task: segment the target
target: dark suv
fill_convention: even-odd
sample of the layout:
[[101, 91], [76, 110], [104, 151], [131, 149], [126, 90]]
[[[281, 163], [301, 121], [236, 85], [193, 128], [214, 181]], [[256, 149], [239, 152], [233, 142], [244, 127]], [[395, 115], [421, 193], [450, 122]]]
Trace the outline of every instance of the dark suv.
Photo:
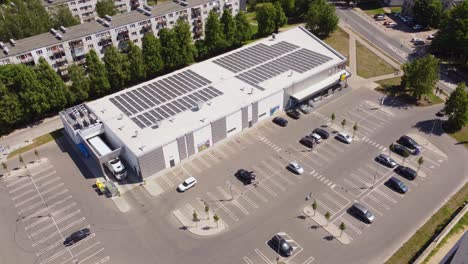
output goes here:
[[287, 257], [291, 256], [293, 249], [293, 248], [284, 238], [279, 235], [275, 235], [271, 240], [271, 244], [272, 248], [274, 248], [277, 253], [282, 255], [283, 256]]
[[313, 133], [315, 133], [319, 135], [322, 139], [328, 139], [330, 135], [329, 134], [327, 131], [321, 128], [317, 128], [313, 130]]
[[404, 135], [402, 136], [401, 136], [397, 142], [403, 146], [408, 148], [412, 150], [414, 150], [421, 147], [419, 145], [415, 140], [414, 141], [411, 137]]
[[399, 165], [395, 170], [396, 173], [400, 175], [409, 180], [413, 180], [416, 178], [417, 174], [414, 170], [408, 167]]
[[66, 246], [70, 246], [76, 243], [90, 235], [90, 229], [86, 228], [81, 229], [73, 233], [68, 237], [67, 237], [63, 243]]
[[289, 122], [285, 119], [281, 117], [275, 117], [273, 120], [274, 123], [282, 127], [286, 127], [288, 123]]
[[410, 156], [410, 151], [403, 146], [402, 145], [394, 144], [393, 144], [391, 148], [391, 151], [398, 154], [403, 157], [406, 158]]
[[245, 184], [245, 185], [250, 184], [254, 181], [255, 181], [256, 177], [253, 171], [247, 171], [243, 169], [239, 169], [236, 173], [235, 176]]
[[300, 115], [299, 111], [295, 110], [289, 110], [285, 112], [287, 113], [286, 114], [290, 117], [297, 120], [298, 119], [300, 118], [301, 114]]

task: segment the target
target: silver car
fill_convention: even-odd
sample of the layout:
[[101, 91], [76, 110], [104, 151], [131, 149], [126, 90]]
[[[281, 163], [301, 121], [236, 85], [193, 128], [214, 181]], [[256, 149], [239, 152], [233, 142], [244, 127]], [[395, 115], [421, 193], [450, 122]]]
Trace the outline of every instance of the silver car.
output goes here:
[[293, 161], [289, 163], [288, 166], [289, 169], [298, 174], [300, 174], [304, 173], [304, 171], [303, 167], [299, 164], [298, 163], [297, 161]]

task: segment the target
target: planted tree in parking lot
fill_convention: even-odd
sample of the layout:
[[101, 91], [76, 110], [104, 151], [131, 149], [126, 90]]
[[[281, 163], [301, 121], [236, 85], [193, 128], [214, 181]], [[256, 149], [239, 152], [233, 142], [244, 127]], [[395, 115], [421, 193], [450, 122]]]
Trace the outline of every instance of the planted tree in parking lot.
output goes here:
[[336, 118], [335, 114], [333, 112], [331, 115], [331, 123], [333, 126], [333, 123]]
[[355, 136], [355, 134], [358, 129], [358, 125], [356, 121], [353, 127], [353, 139]]
[[312, 207], [314, 212], [314, 216], [315, 216], [316, 210], [318, 205], [315, 199], [313, 203], [312, 202]]
[[218, 229], [219, 225], [218, 227], [218, 221], [221, 219], [219, 217], [216, 213], [213, 217], [213, 219], [215, 222], [217, 226]]
[[466, 91], [466, 87], [464, 83], [460, 83], [457, 87], [454, 92], [452, 92], [449, 98], [445, 104], [446, 114], [448, 117], [448, 123], [453, 129], [458, 130], [464, 127], [468, 122], [468, 94]]
[[342, 129], [344, 130], [346, 123], [346, 119], [342, 119], [344, 120], [341, 122]]
[[329, 220], [331, 216], [330, 212], [327, 211], [324, 216], [325, 216], [326, 222], [327, 220], [327, 226], [329, 221]]
[[23, 164], [23, 165], [26, 169], [26, 166], [24, 162], [24, 160], [22, 156], [23, 155], [19, 155], [19, 159], [18, 157], [20, 163]]
[[196, 226], [199, 224], [197, 222], [199, 221], [198, 216], [198, 215], [194, 209], [193, 215], [191, 216], [193, 216], [192, 221], [195, 222]]
[[417, 162], [418, 162], [418, 169], [416, 174], [418, 174], [420, 169], [424, 162], [423, 156], [419, 157], [419, 158]]
[[208, 205], [208, 204], [205, 203], [204, 209], [207, 216], [207, 221], [209, 218], [209, 209], [210, 209]]
[[3, 170], [7, 172], [8, 174], [8, 165], [4, 162], [2, 162], [2, 166]]
[[341, 221], [340, 227], [339, 225], [340, 232], [341, 230], [340, 237], [341, 237], [344, 231], [344, 229], [345, 231], [347, 227], [346, 226], [343, 221], [342, 223]]
[[438, 0], [416, 0], [412, 9], [415, 21], [419, 24], [424, 25], [422, 26], [438, 27], [441, 19], [443, 6], [442, 5], [442, 1]]
[[411, 62], [408, 62], [403, 65], [404, 77], [403, 75], [401, 85], [409, 90], [413, 97], [420, 100], [422, 96], [426, 95], [431, 94], [434, 89], [439, 78], [439, 60], [432, 55], [427, 55], [423, 57], [416, 59]]
[[38, 160], [39, 158], [39, 153], [37, 149], [34, 150], [34, 155], [35, 155]]

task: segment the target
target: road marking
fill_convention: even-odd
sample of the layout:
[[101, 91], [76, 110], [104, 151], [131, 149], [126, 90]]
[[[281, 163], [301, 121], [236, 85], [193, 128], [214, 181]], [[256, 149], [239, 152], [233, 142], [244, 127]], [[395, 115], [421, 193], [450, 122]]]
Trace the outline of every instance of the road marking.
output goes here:
[[34, 189], [30, 189], [16, 196], [11, 198], [13, 200], [17, 200], [17, 199], [22, 197], [32, 192], [37, 191]]
[[333, 185], [329, 188], [334, 189], [336, 186], [336, 184], [331, 184]]
[[[369, 205], [369, 203], [365, 202], [363, 197], [361, 200], [362, 203], [371, 209], [372, 209], [372, 212], [375, 212], [381, 215], [382, 217], [383, 215], [383, 213], [382, 213], [376, 209], [372, 206]], [[368, 197], [367, 195], [366, 197]]]
[[382, 192], [382, 191], [378, 189], [377, 188], [376, 193], [378, 193], [382, 196], [386, 198], [391, 202], [395, 204], [398, 202], [396, 200], [392, 198], [388, 195]]
[[56, 177], [54, 178], [50, 180], [49, 180], [42, 184], [38, 184], [40, 185], [37, 187], [41, 188], [46, 187], [44, 186], [50, 185], [50, 184], [59, 180], [60, 180], [60, 177]]
[[69, 251], [69, 250], [70, 249], [66, 248], [61, 251], [57, 253], [52, 256], [41, 262], [40, 263], [40, 264], [44, 264], [48, 263], [53, 260], [60, 256]]
[[342, 208], [340, 210], [344, 208], [345, 207], [347, 206], [340, 203], [331, 197], [330, 194], [326, 193], [324, 193], [323, 196], [327, 198], [334, 203], [340, 207]]
[[174, 185], [167, 177], [165, 174], [160, 177], [170, 186], [168, 187], [173, 187]]
[[238, 188], [228, 181], [227, 181], [232, 187], [234, 191], [235, 191], [251, 205], [252, 207], [257, 208], [258, 208], [258, 205], [253, 202], [249, 197], [247, 197], [245, 193], [240, 192], [240, 190]]
[[212, 167], [211, 166], [211, 164], [207, 161], [206, 161], [204, 156], [206, 155], [199, 155], [198, 157], [201, 163], [202, 163], [208, 168]]
[[289, 179], [288, 178], [281, 175], [281, 173], [279, 173], [267, 163], [264, 161], [260, 162], [271, 171], [272, 171], [273, 175], [272, 177], [274, 177], [274, 175], [277, 175], [278, 176], [289, 184], [292, 185], [294, 185], [294, 182]]
[[245, 256], [243, 259], [247, 264], [254, 264], [254, 262], [252, 262], [249, 258]]
[[37, 198], [40, 198], [40, 194], [37, 194], [33, 196], [28, 198], [29, 199], [23, 200], [20, 202], [15, 204], [16, 209], [17, 208]]
[[36, 177], [38, 178], [34, 180], [37, 182], [38, 182], [55, 174], [56, 173], [55, 169], [54, 171], [48, 173], [42, 176], [38, 177]]
[[349, 227], [358, 234], [362, 234], [362, 232], [356, 227], [348, 221], [346, 220], [342, 217], [341, 218], [340, 217], [341, 221], [345, 223], [347, 227], [348, 226]]
[[10, 195], [11, 194], [20, 190], [24, 188], [30, 186], [28, 185], [32, 185], [32, 182], [29, 182], [27, 183], [15, 188], [14, 189], [9, 191]]
[[319, 204], [330, 212], [332, 216], [335, 214], [336, 214], [336, 212], [332, 210], [322, 202], [317, 199], [316, 200], [318, 204]]
[[327, 179], [322, 183], [327, 184], [329, 181], [329, 179]]
[[363, 184], [364, 184], [365, 187], [368, 188], [372, 186], [373, 185], [369, 183], [364, 180], [355, 174], [354, 173], [350, 173], [350, 176], [359, 182]]
[[265, 202], [268, 202], [268, 200], [256, 190], [255, 191], [255, 187], [250, 189], [248, 189], [258, 197]]
[[320, 182], [322, 182], [327, 178], [324, 177], [323, 176], [320, 180]]
[[43, 249], [39, 252], [36, 253], [36, 256], [40, 256], [51, 249], [63, 243], [63, 240], [60, 240]]
[[222, 187], [218, 186], [217, 187], [218, 191], [219, 191], [224, 195], [226, 199], [230, 199], [231, 204], [232, 204], [239, 208], [239, 210], [243, 212], [244, 214], [249, 215], [249, 213], [237, 200], [236, 202], [236, 198], [231, 195], [227, 194]]
[[[211, 192], [207, 192], [207, 195], [214, 201], [218, 204], [219, 208], [223, 209], [233, 220], [237, 222], [239, 219], [228, 209], [224, 206], [224, 204], [219, 201]], [[214, 210], [215, 211], [218, 209]]]
[[81, 218], [69, 224], [62, 229], [59, 229], [59, 231], [64, 231], [84, 221], [85, 221], [86, 218], [85, 217], [81, 217]]
[[107, 262], [110, 258], [111, 257], [107, 256], [105, 257], [99, 261], [94, 264], [101, 264]]
[[[47, 211], [53, 208], [58, 205], [59, 205], [72, 198], [72, 196], [69, 196], [59, 201], [55, 202], [49, 206], [33, 213], [27, 216], [23, 217], [22, 221], [25, 222], [35, 217], [45, 211]], [[32, 209], [34, 208], [25, 208], [19, 212], [19, 215], [23, 214], [22, 213]], [[29, 207], [37, 207], [37, 205], [45, 205], [42, 201]]]
[[[81, 260], [81, 261], [77, 263], [80, 264], [84, 262], [92, 257], [93, 257], [98, 254], [104, 250], [104, 248], [101, 248], [101, 249], [94, 253]], [[77, 255], [79, 254], [75, 255], [75, 258]]]
[[376, 203], [384, 208], [384, 209], [388, 210], [391, 208], [379, 200], [375, 197], [371, 195], [369, 195], [367, 196], [366, 197], [372, 200]]
[[65, 185], [64, 183], [60, 183], [56, 185], [55, 186], [43, 191], [44, 192], [37, 191], [41, 193], [41, 195], [44, 195], [53, 191]]
[[[28, 180], [29, 176], [18, 176], [16, 177], [20, 177], [22, 178], [18, 179], [17, 180], [6, 185], [6, 187], [10, 188], [11, 187], [18, 184], [19, 183], [24, 182], [22, 181]], [[6, 179], [8, 179], [7, 177]]]
[[263, 253], [260, 253], [262, 252], [258, 249], [253, 250], [260, 256], [260, 258], [268, 264], [274, 264], [271, 262], [270, 261]]
[[312, 257], [310, 257], [303, 262], [302, 264], [311, 264], [315, 259], [315, 258], [311, 256]]

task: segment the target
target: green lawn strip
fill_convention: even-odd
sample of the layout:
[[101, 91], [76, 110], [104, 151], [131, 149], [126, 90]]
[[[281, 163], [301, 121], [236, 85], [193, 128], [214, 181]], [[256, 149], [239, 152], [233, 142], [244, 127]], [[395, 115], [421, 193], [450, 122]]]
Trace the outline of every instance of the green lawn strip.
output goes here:
[[385, 13], [384, 9], [381, 6], [378, 2], [369, 2], [367, 3], [362, 3], [358, 5], [359, 8], [368, 14], [368, 15], [373, 16], [376, 14], [383, 13]]
[[369, 78], [389, 74], [393, 73], [397, 70], [362, 44], [358, 41], [356, 41], [356, 46], [357, 68], [357, 74], [364, 78]]
[[468, 184], [465, 184], [455, 195], [451, 197], [449, 201], [440, 209], [399, 249], [385, 264], [393, 264], [410, 263], [415, 260], [436, 235], [437, 236], [450, 221], [458, 210], [468, 201]]
[[30, 144], [15, 150], [10, 153], [7, 157], [7, 159], [9, 159], [19, 154], [21, 154], [36, 148], [53, 140], [60, 138], [63, 134], [63, 129], [60, 129], [41, 136], [34, 139], [33, 138], [33, 143]]
[[391, 13], [395, 13], [397, 12], [401, 13], [402, 9], [402, 7], [400, 6], [396, 6], [398, 7], [387, 7], [393, 12]]
[[445, 245], [450, 238], [454, 235], [464, 231], [467, 226], [468, 228], [468, 214], [465, 213], [465, 214], [460, 220], [449, 232], [444, 238], [432, 251], [429, 255], [424, 261], [423, 263], [428, 263], [431, 258], [439, 251], [441, 247]]
[[396, 77], [388, 79], [385, 80], [377, 81], [378, 84], [380, 84], [380, 87], [376, 88], [376, 90], [388, 95], [396, 97], [405, 102], [409, 104], [414, 104], [418, 106], [428, 106], [443, 103], [444, 101], [436, 95], [432, 93], [423, 97], [421, 100], [417, 100], [411, 96], [407, 90], [401, 88], [400, 84], [401, 82], [401, 77]]
[[349, 65], [349, 35], [344, 31], [340, 28], [338, 28], [338, 29], [325, 39], [324, 38], [324, 42], [331, 46], [333, 48], [348, 59], [347, 61], [347, 65]]
[[468, 125], [458, 131], [453, 133], [449, 133], [449, 135], [453, 137], [453, 138], [459, 142], [463, 142], [463, 144], [467, 149], [468, 147]]

